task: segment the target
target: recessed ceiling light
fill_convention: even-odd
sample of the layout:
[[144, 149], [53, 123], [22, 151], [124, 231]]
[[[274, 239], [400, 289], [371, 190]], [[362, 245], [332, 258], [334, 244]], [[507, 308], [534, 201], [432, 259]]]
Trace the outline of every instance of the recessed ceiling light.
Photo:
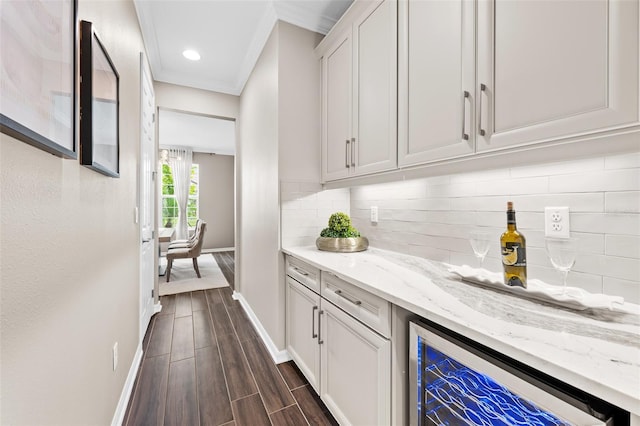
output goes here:
[[200, 55], [197, 51], [188, 49], [188, 50], [183, 51], [183, 56], [188, 59], [191, 60], [195, 61], [200, 60]]

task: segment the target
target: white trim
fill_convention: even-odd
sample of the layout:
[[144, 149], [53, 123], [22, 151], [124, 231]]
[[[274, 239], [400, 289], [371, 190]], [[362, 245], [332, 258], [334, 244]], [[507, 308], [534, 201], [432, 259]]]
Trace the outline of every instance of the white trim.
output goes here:
[[156, 302], [158, 303], [154, 304], [154, 308], [153, 313], [155, 314], [161, 312], [162, 308], [162, 306], [160, 302]]
[[267, 348], [274, 362], [278, 364], [289, 361], [292, 359], [288, 352], [285, 350], [278, 350], [268, 334], [244, 297], [239, 293], [234, 290], [232, 297], [235, 300], [239, 301], [253, 325], [259, 335]]
[[143, 354], [142, 347], [142, 342], [140, 342], [131, 365], [130, 369], [121, 394], [118, 404], [111, 423], [114, 426], [122, 425], [130, 397], [131, 397], [135, 381], [141, 362]]
[[201, 253], [212, 253], [219, 252], [234, 251], [235, 253], [235, 247], [226, 247], [222, 248], [219, 248], [203, 249], [202, 248]]

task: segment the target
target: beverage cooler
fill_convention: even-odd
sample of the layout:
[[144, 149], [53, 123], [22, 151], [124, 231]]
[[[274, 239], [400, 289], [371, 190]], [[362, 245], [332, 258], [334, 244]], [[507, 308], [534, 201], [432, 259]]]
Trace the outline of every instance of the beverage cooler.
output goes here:
[[613, 425], [620, 426], [629, 423], [628, 414], [594, 397], [519, 363], [466, 338], [425, 320], [420, 322], [410, 322], [410, 345], [409, 356], [410, 378], [410, 417], [412, 425], [541, 425], [571, 425], [578, 426]]

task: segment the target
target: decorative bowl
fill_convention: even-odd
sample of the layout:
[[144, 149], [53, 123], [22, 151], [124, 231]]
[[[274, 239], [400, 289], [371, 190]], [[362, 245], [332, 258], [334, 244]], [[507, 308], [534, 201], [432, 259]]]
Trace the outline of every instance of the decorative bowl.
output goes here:
[[335, 252], [357, 252], [366, 250], [369, 245], [369, 240], [365, 237], [336, 238], [326, 237], [318, 237], [316, 241], [316, 245], [319, 250]]

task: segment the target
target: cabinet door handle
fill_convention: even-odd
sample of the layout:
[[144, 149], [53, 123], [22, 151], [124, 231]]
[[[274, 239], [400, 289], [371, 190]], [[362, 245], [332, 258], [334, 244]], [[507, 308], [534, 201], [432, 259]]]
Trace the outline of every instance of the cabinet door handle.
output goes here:
[[363, 303], [359, 300], [353, 299], [349, 297], [348, 297], [344, 294], [343, 294], [341, 290], [335, 290], [335, 293], [339, 296], [343, 298], [357, 306], [361, 305]]
[[321, 316], [324, 312], [323, 310], [319, 310], [318, 313], [318, 328], [317, 341], [319, 345], [323, 344], [324, 342], [321, 338]]
[[301, 270], [294, 266], [292, 266], [292, 269], [300, 274], [304, 276], [308, 276], [309, 274], [306, 272], [302, 270]]
[[346, 165], [345, 163], [346, 168], [350, 168], [349, 154], [350, 152], [349, 148], [350, 140], [348, 139], [346, 140], [345, 151], [345, 159]]
[[464, 91], [463, 93], [462, 104], [462, 139], [465, 140], [469, 140], [469, 134], [466, 133], [466, 101], [469, 97], [470, 95], [468, 91]]
[[318, 310], [318, 306], [313, 306], [312, 313], [312, 338], [317, 338], [318, 336], [319, 335], [315, 333], [315, 311]]
[[481, 83], [480, 88], [481, 92], [479, 102], [479, 119], [478, 117], [479, 125], [479, 134], [484, 137], [486, 133], [482, 126], [482, 107], [483, 95], [486, 94], [486, 85]]
[[356, 166], [355, 159], [355, 152], [356, 140], [355, 138], [351, 138], [351, 166], [354, 167]]

